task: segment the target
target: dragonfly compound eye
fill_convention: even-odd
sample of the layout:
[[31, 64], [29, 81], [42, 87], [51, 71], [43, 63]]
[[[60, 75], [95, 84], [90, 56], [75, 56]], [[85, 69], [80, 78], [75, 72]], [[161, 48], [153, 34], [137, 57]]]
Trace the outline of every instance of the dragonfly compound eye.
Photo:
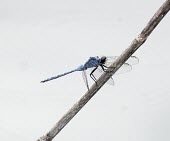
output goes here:
[[101, 64], [105, 63], [106, 59], [105, 55], [104, 57], [103, 55], [100, 60], [100, 63], [103, 63]]

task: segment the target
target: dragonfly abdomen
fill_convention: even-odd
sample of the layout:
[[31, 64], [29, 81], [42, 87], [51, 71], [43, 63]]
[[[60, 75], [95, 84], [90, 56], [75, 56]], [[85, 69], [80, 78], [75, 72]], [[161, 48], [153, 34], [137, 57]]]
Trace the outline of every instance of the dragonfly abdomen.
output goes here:
[[42, 83], [53, 80], [66, 75], [72, 73], [76, 71], [80, 71], [77, 69], [73, 70], [72, 70], [68, 72], [55, 76], [42, 81], [40, 82]]

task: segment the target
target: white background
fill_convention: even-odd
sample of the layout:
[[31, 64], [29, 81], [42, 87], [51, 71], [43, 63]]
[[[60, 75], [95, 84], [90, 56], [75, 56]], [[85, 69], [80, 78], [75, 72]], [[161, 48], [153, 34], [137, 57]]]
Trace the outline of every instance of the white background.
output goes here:
[[[104, 0], [88, 0], [84, 1], [76, 0], [12, 0], [1, 0], [0, 3], [0, 141], [34, 141], [47, 132], [62, 116], [86, 91], [86, 89], [80, 72], [74, 73], [53, 81], [44, 84], [38, 83], [42, 80], [75, 68], [86, 61], [90, 56], [105, 55], [120, 55], [130, 44], [132, 40], [137, 36], [164, 1], [160, 0], [130, 0], [126, 1]], [[114, 87], [105, 85], [65, 128], [58, 134], [54, 140], [66, 141], [70, 140], [79, 141], [96, 140], [101, 141], [105, 140], [110, 141], [170, 141], [170, 89], [169, 85], [170, 59], [169, 53], [170, 51], [169, 42], [170, 32], [169, 28], [170, 22], [170, 14], [167, 15], [151, 35], [147, 41], [135, 54], [140, 60], [139, 64], [133, 67], [132, 71], [123, 75], [118, 75], [114, 77], [116, 83]]]

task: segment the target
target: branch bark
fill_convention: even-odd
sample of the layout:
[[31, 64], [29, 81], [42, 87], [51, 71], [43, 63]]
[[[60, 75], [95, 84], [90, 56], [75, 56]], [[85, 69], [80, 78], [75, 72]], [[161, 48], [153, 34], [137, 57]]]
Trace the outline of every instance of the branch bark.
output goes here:
[[165, 2], [158, 10], [151, 19], [146, 26], [138, 36], [138, 37], [133, 40], [131, 44], [117, 59], [110, 67], [112, 67], [108, 69], [109, 73], [104, 73], [97, 81], [98, 86], [97, 84], [92, 85], [92, 86], [89, 91], [88, 91], [82, 96], [78, 102], [74, 104], [72, 108], [61, 118], [47, 134], [39, 138], [37, 141], [52, 141], [55, 136], [64, 128], [67, 124], [83, 107], [97, 92], [107, 81], [126, 61], [147, 39], [148, 37], [159, 23], [168, 12], [170, 9], [170, 0], [166, 0]]

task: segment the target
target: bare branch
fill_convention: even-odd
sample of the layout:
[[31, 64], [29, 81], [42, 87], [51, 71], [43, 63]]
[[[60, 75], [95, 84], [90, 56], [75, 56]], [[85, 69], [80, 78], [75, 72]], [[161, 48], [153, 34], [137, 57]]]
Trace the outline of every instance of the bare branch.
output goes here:
[[77, 103], [73, 105], [73, 107], [60, 119], [48, 133], [44, 136], [40, 137], [41, 138], [36, 141], [52, 141], [52, 140], [66, 125], [81, 109], [97, 92], [107, 81], [126, 61], [147, 39], [148, 37], [155, 28], [163, 18], [168, 12], [170, 9], [170, 0], [167, 0], [158, 10], [148, 23], [146, 27], [143, 30], [138, 36], [138, 37], [133, 40], [131, 44], [118, 58], [110, 67], [112, 67], [107, 70], [111, 72], [109, 73], [104, 73], [97, 81], [98, 86], [97, 84], [92, 85], [92, 86], [89, 91], [85, 93]]

